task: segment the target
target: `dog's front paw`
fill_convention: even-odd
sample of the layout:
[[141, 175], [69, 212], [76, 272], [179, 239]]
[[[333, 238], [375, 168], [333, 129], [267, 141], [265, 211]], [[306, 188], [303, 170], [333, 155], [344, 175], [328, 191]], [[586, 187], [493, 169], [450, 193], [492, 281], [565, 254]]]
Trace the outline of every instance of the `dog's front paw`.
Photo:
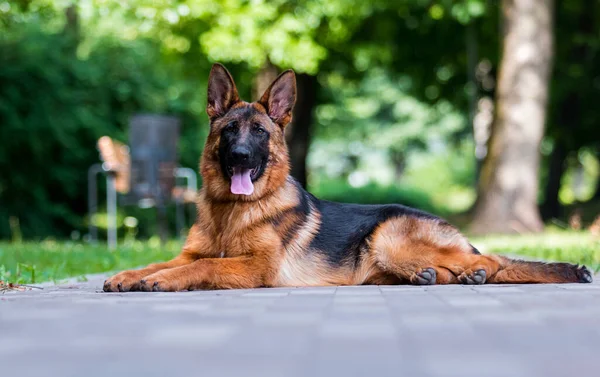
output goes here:
[[139, 283], [143, 276], [143, 272], [132, 270], [121, 272], [111, 277], [104, 282], [103, 289], [106, 292], [123, 292], [134, 291], [139, 290]]
[[139, 281], [140, 291], [153, 292], [174, 292], [184, 290], [186, 289], [177, 279], [164, 272], [158, 272], [145, 277]]

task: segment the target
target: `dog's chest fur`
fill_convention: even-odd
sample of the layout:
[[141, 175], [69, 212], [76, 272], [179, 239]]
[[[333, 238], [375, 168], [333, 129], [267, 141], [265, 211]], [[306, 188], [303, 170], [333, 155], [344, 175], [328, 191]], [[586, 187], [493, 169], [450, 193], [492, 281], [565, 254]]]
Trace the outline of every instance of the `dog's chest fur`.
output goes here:
[[[211, 241], [211, 247], [210, 254], [220, 254], [224, 252], [224, 257], [232, 257], [242, 255], [255, 251], [255, 243], [263, 239], [268, 234], [274, 231], [272, 224], [281, 212], [288, 208], [293, 208], [295, 204], [294, 198], [288, 194], [283, 188], [280, 193], [276, 193], [265, 200], [246, 202], [215, 203], [204, 199], [201, 195], [199, 206], [199, 220], [201, 228], [205, 230]], [[266, 253], [277, 253], [279, 250], [262, 250]]]

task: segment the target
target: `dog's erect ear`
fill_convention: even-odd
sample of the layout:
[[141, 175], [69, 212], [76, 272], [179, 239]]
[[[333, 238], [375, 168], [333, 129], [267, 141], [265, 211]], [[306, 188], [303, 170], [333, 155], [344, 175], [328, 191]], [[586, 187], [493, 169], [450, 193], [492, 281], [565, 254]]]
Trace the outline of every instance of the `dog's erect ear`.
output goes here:
[[231, 75], [223, 65], [216, 63], [212, 67], [209, 77], [208, 85], [207, 106], [207, 113], [210, 119], [212, 119], [224, 115], [235, 103], [239, 101], [239, 96], [235, 84]]
[[287, 70], [278, 76], [265, 92], [259, 101], [260, 104], [265, 107], [267, 113], [273, 121], [282, 127], [284, 127], [292, 120], [292, 112], [296, 97], [296, 80], [294, 72], [291, 70]]

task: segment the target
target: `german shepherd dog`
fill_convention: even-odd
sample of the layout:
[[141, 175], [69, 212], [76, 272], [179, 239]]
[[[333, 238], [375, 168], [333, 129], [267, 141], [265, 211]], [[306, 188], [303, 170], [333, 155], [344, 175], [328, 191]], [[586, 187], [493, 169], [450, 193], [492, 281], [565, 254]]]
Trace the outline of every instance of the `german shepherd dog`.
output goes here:
[[507, 283], [590, 283], [593, 277], [586, 268], [564, 263], [525, 262], [494, 255], [481, 255], [457, 229], [438, 217], [401, 205], [368, 205], [344, 204], [320, 200], [306, 191], [289, 175], [290, 165], [283, 129], [290, 123], [296, 96], [295, 73], [290, 70], [282, 73], [269, 87], [259, 101], [250, 103], [240, 100], [234, 81], [224, 66], [216, 63], [212, 68], [209, 79], [207, 112], [210, 119], [210, 128], [200, 165], [203, 183], [197, 202], [198, 215], [180, 254], [170, 261], [150, 265], [142, 269], [122, 272], [105, 281], [103, 289], [108, 292], [143, 291], [173, 291], [205, 289], [382, 284], [413, 284], [417, 285]]

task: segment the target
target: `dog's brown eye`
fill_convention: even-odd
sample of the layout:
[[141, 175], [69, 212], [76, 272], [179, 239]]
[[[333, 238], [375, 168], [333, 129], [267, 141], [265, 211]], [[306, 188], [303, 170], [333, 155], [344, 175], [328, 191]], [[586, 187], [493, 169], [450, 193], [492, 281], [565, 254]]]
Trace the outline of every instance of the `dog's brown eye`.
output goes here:
[[233, 133], [237, 132], [238, 128], [238, 124], [237, 121], [230, 121], [225, 128], [226, 133], [227, 132], [231, 132]]
[[262, 134], [266, 132], [264, 128], [259, 124], [255, 124], [253, 128], [254, 132], [256, 132], [258, 134]]

